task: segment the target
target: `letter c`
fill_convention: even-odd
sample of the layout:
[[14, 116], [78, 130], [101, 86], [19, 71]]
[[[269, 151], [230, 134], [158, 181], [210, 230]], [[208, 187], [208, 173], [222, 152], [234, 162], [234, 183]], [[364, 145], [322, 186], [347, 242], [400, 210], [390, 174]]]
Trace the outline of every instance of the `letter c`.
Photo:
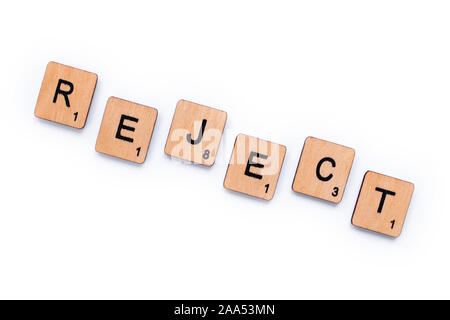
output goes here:
[[322, 166], [325, 162], [330, 162], [333, 168], [336, 167], [336, 163], [335, 160], [329, 157], [324, 157], [326, 158], [321, 159], [318, 164], [316, 168], [316, 175], [319, 180], [326, 182], [332, 179], [333, 178], [333, 174], [330, 173], [329, 175], [325, 177], [321, 175], [320, 170]]

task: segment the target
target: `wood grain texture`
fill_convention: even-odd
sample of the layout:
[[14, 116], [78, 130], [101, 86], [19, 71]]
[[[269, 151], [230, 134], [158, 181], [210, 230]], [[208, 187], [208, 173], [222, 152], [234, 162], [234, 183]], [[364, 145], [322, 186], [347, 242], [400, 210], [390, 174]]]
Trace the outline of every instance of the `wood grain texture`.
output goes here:
[[[46, 69], [35, 109], [35, 116], [44, 119], [80, 129], [84, 127], [86, 122], [98, 77], [95, 73], [89, 72], [54, 62], [49, 62]], [[58, 89], [64, 92], [68, 93], [66, 97], [61, 93], [54, 95]]]
[[305, 141], [302, 153], [299, 162], [292, 186], [293, 191], [335, 203], [339, 203], [342, 199], [355, 155], [354, 149], [330, 142], [312, 137], [308, 137]]
[[[242, 134], [239, 134], [236, 139], [230, 161], [224, 181], [224, 188], [266, 200], [271, 200], [274, 195], [286, 152], [286, 147], [281, 145], [260, 139]], [[248, 168], [249, 161], [252, 165]], [[249, 156], [253, 153], [253, 157]]]
[[206, 166], [212, 166], [215, 162], [216, 157], [227, 118], [227, 113], [223, 111], [184, 100], [180, 100], [177, 104], [165, 147], [165, 153], [170, 156]]
[[[368, 171], [363, 180], [360, 192], [354, 211], [352, 219], [352, 225], [387, 235], [393, 237], [397, 237], [401, 234], [411, 199], [415, 186], [411, 183], [370, 171]], [[387, 192], [391, 194], [384, 194]]]
[[158, 113], [157, 109], [149, 107], [114, 97], [109, 97], [103, 117], [96, 144], [96, 151], [102, 153], [137, 163], [142, 163], [145, 161], [156, 121]]

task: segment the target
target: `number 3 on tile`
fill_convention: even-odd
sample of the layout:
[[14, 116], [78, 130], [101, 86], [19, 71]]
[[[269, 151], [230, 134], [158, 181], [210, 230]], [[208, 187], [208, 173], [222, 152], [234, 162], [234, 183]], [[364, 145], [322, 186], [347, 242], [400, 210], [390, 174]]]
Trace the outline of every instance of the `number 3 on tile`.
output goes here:
[[339, 193], [339, 189], [340, 188], [336, 187], [332, 189], [334, 190], [333, 191], [332, 195], [333, 197], [337, 197]]

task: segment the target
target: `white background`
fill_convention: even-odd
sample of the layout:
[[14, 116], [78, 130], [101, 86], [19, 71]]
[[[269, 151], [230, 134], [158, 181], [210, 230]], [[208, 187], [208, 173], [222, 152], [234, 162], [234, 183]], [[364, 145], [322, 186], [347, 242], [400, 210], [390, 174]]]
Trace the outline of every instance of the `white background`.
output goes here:
[[[450, 1], [441, 1], [207, 1], [126, 1], [18, 1], [3, 3], [0, 13], [1, 46], [0, 59], [1, 114], [0, 239], [0, 298], [440, 298], [450, 298], [450, 240], [448, 110], [450, 103]], [[162, 152], [177, 100], [185, 99], [228, 111], [228, 120], [215, 167], [205, 168], [171, 160]], [[99, 78], [86, 127], [80, 131], [35, 118], [33, 112], [47, 62], [52, 60], [97, 73]], [[286, 145], [288, 152], [273, 201], [267, 202], [224, 190], [222, 183], [236, 134], [245, 133]], [[138, 165], [96, 153], [94, 147], [107, 97], [112, 95], [158, 108], [159, 115], [146, 162]], [[309, 135], [356, 148], [356, 156], [343, 201], [337, 206], [292, 192], [291, 185], [304, 140]], [[368, 169], [413, 182], [416, 188], [402, 235], [395, 240], [353, 227], [350, 220], [362, 179]]]

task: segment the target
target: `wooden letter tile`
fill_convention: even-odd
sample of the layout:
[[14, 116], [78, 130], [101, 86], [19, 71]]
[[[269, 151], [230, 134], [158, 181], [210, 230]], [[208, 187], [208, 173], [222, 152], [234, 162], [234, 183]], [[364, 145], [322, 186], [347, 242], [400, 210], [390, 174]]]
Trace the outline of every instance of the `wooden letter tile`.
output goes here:
[[286, 147], [282, 145], [241, 134], [237, 136], [232, 154], [224, 182], [224, 188], [267, 200], [271, 200], [274, 195], [286, 152]]
[[377, 173], [368, 171], [363, 180], [360, 192], [354, 211], [352, 219], [352, 225], [377, 232], [394, 237], [398, 237], [401, 233], [414, 189], [414, 184]]
[[227, 113], [223, 111], [184, 100], [180, 100], [177, 104], [168, 136], [164, 152], [168, 155], [199, 164], [211, 167], [214, 163], [227, 118]]
[[296, 192], [329, 201], [335, 203], [339, 203], [342, 199], [343, 195], [355, 155], [354, 149], [316, 138], [308, 137], [305, 142], [293, 183], [292, 189]]
[[97, 81], [97, 76], [96, 74], [53, 62], [49, 62], [47, 66], [35, 109], [35, 116], [41, 118], [76, 128], [83, 128], [86, 122]]
[[110, 96], [106, 106], [96, 144], [96, 151], [123, 159], [142, 164], [145, 160], [155, 124], [158, 112], [156, 109]]

